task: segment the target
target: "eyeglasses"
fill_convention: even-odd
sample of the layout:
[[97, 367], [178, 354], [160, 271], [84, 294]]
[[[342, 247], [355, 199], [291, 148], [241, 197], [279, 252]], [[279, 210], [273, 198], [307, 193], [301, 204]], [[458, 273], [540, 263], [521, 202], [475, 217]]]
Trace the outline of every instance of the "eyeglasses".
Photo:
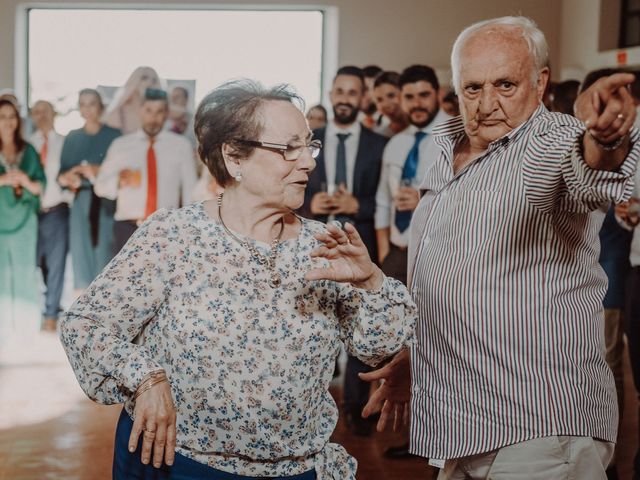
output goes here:
[[259, 141], [240, 139], [234, 139], [235, 142], [254, 147], [274, 151], [281, 153], [285, 161], [297, 161], [302, 155], [305, 148], [308, 149], [312, 157], [315, 158], [319, 155], [322, 145], [321, 140], [312, 140], [308, 145], [290, 145]]

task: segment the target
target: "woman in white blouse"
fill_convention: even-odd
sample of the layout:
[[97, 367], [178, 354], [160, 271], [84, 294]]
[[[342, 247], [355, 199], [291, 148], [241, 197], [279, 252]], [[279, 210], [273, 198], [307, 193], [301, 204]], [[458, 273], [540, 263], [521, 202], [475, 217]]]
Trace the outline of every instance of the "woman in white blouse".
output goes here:
[[104, 404], [126, 403], [118, 424], [114, 462], [114, 479], [277, 478], [302, 480], [355, 479], [356, 462], [341, 446], [328, 443], [339, 413], [328, 389], [341, 343], [352, 353], [373, 366], [406, 346], [412, 340], [416, 311], [404, 285], [384, 276], [370, 258], [354, 227], [323, 224], [298, 217], [292, 212], [302, 205], [306, 184], [320, 146], [314, 142], [295, 95], [285, 86], [268, 90], [249, 80], [226, 83], [209, 94], [200, 104], [195, 122], [200, 156], [224, 192], [218, 198], [171, 211], [161, 210], [148, 219], [120, 253], [65, 315], [61, 327], [62, 341], [81, 385], [89, 397]]

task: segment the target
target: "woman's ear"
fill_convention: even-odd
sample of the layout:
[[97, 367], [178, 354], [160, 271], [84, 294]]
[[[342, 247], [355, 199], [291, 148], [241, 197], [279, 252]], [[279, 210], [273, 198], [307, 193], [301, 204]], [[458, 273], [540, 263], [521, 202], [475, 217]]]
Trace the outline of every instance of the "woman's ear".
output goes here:
[[242, 178], [242, 174], [239, 161], [235, 155], [235, 151], [234, 147], [230, 144], [224, 143], [221, 149], [227, 171], [233, 177], [238, 181]]

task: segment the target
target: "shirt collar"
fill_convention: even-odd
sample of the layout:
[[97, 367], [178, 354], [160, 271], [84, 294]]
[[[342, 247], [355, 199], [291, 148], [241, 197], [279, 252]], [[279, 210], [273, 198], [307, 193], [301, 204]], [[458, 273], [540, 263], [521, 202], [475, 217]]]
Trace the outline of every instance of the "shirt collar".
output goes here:
[[419, 131], [425, 132], [427, 134], [432, 134], [437, 129], [439, 125], [447, 121], [452, 118], [448, 114], [441, 109], [440, 108], [436, 115], [430, 123], [426, 126], [422, 128], [419, 128], [414, 125], [409, 125], [405, 131], [413, 136]]
[[[451, 140], [457, 140], [457, 137], [464, 133], [464, 126], [462, 116], [458, 116], [437, 126], [433, 130], [433, 135], [439, 139], [443, 139], [448, 137]], [[504, 144], [509, 143], [517, 138], [523, 132], [529, 128], [537, 117], [547, 111], [546, 107], [541, 102], [536, 109], [528, 119], [520, 125], [503, 136], [495, 140], [489, 144], [489, 148], [497, 144]]]
[[336, 125], [332, 120], [331, 122], [327, 124], [327, 136], [331, 135], [334, 136], [339, 133], [350, 134], [354, 137], [360, 133], [361, 128], [361, 124], [357, 121], [352, 124], [346, 128], [341, 128]]

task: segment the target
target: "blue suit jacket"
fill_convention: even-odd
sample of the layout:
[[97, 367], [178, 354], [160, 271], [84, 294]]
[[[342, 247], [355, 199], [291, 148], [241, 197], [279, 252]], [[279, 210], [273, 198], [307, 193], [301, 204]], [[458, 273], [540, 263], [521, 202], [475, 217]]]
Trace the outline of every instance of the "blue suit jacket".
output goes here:
[[[373, 261], [377, 263], [377, 247], [374, 223], [375, 203], [375, 197], [380, 175], [383, 151], [388, 139], [362, 126], [358, 147], [353, 175], [353, 194], [359, 202], [359, 211], [351, 219], [366, 246]], [[315, 170], [311, 173], [305, 193], [305, 202], [299, 213], [306, 217], [321, 221], [326, 223], [328, 217], [324, 215], [314, 216], [309, 209], [312, 197], [320, 191], [323, 183], [327, 184], [324, 154], [322, 150], [316, 160], [317, 165]], [[324, 143], [326, 130], [322, 128], [314, 131], [314, 139], [318, 139]]]

